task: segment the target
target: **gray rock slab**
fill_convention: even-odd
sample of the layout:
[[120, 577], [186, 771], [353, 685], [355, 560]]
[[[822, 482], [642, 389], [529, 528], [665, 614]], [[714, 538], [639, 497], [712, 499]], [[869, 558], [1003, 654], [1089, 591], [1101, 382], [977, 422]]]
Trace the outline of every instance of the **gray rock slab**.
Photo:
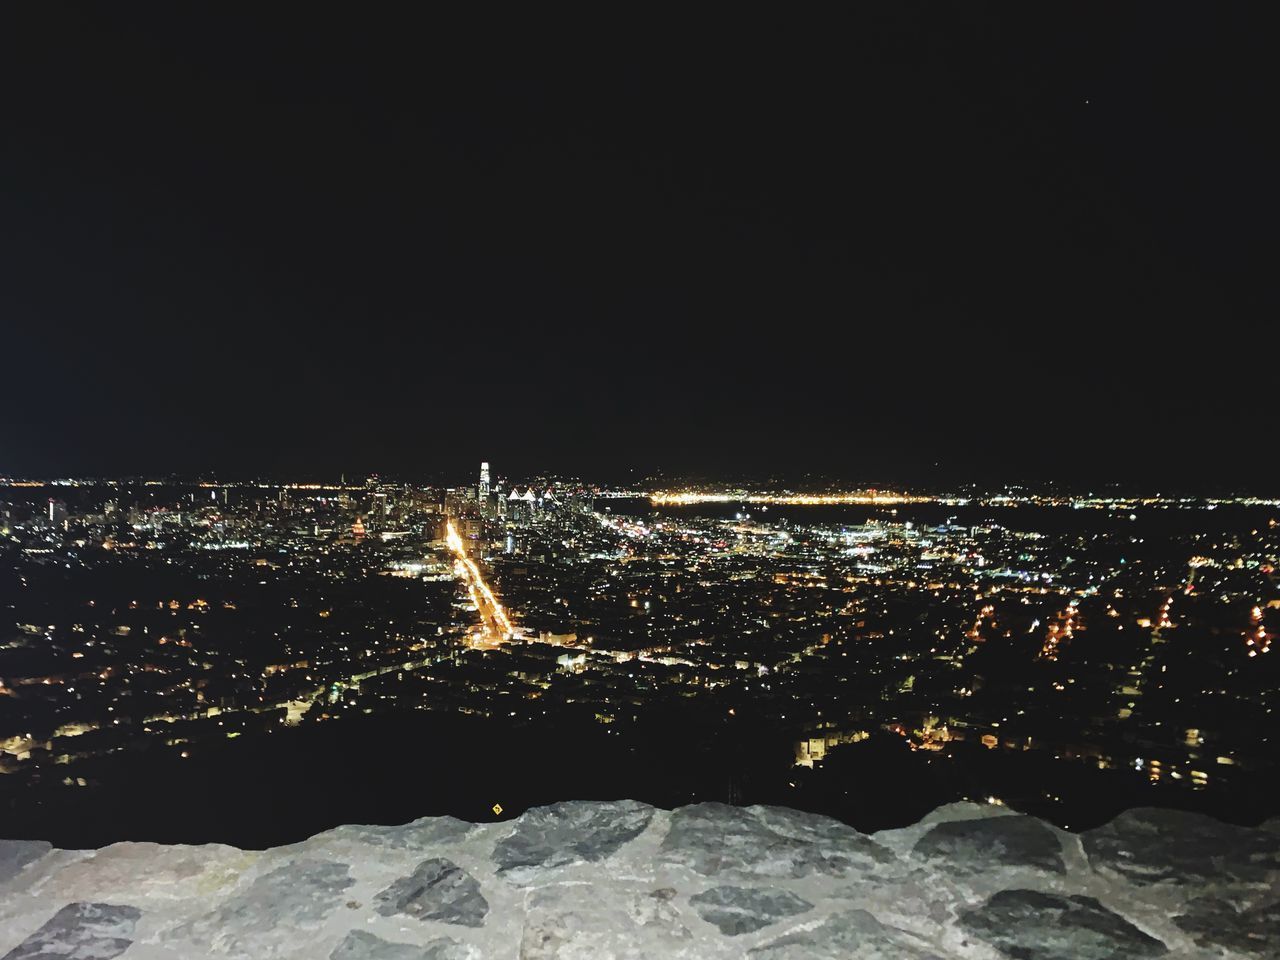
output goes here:
[[412, 874], [396, 881], [376, 896], [377, 912], [384, 916], [400, 914], [418, 919], [475, 927], [482, 926], [490, 907], [476, 879], [452, 861], [444, 858], [434, 858], [423, 861]]
[[960, 922], [962, 927], [1011, 957], [1021, 960], [1132, 960], [1163, 955], [1168, 952], [1166, 946], [1093, 898], [1084, 896], [1067, 896], [1030, 890], [1003, 890], [991, 896], [983, 905], [960, 912]]
[[816, 926], [785, 935], [748, 951], [751, 960], [942, 960], [941, 955], [924, 939], [908, 931], [884, 924], [866, 910], [856, 909], [828, 916]]
[[[679, 906], [677, 892], [671, 888], [632, 888], [604, 890], [594, 883], [560, 883], [531, 890], [526, 901], [524, 924], [517, 956], [522, 960], [672, 960], [701, 960], [741, 955], [725, 944], [723, 951], [705, 938], [696, 938], [686, 923]], [[717, 934], [711, 934], [719, 942], [722, 938]]]
[[702, 918], [715, 926], [726, 936], [734, 936], [759, 930], [781, 919], [804, 913], [812, 909], [814, 905], [786, 889], [770, 887], [717, 886], [690, 897], [690, 902]]
[[51, 844], [45, 841], [0, 840], [0, 884], [14, 877], [28, 865], [42, 857], [52, 849]]
[[470, 960], [475, 954], [471, 948], [449, 938], [436, 938], [424, 944], [415, 944], [389, 941], [363, 930], [352, 930], [329, 955], [330, 960]]
[[307, 931], [316, 929], [340, 905], [342, 893], [354, 883], [347, 864], [321, 860], [307, 859], [286, 863], [254, 879], [249, 886], [234, 894], [214, 909], [169, 931], [163, 939], [185, 939], [229, 954], [255, 956], [267, 953], [268, 948], [296, 939]]
[[39, 889], [51, 888], [71, 899], [89, 901], [117, 899], [133, 904], [161, 900], [180, 901], [195, 898], [211, 899], [232, 890], [248, 867], [257, 861], [258, 855], [227, 846], [212, 844], [198, 846], [172, 845], [144, 842], [123, 842], [107, 846], [72, 862], [57, 867]]
[[1218, 881], [1271, 884], [1280, 880], [1280, 836], [1261, 830], [1227, 824], [1203, 815], [1183, 811], [1141, 808], [1122, 813], [1109, 823], [1081, 835], [1084, 849], [1093, 867], [1116, 872], [1137, 883], [1168, 882], [1194, 884]]
[[1024, 815], [972, 820], [957, 820], [939, 823], [917, 841], [913, 849], [914, 854], [931, 859], [945, 860], [950, 868], [976, 872], [1002, 866], [1023, 867], [1065, 874], [1066, 867], [1059, 838], [1051, 829], [1039, 820]]
[[420, 818], [408, 824], [390, 826], [378, 825], [344, 825], [317, 835], [308, 842], [338, 841], [377, 846], [390, 849], [422, 852], [438, 846], [463, 840], [475, 828], [473, 824], [450, 817]]
[[1188, 902], [1186, 913], [1175, 918], [1176, 925], [1189, 934], [1198, 945], [1205, 947], [1220, 947], [1247, 956], [1273, 959], [1280, 956], [1280, 900], [1268, 899], [1252, 906], [1242, 907], [1226, 899], [1207, 895]]
[[585, 801], [567, 801], [529, 810], [516, 821], [513, 833], [499, 842], [494, 850], [494, 860], [501, 872], [523, 867], [554, 867], [582, 861], [600, 861], [610, 856], [645, 830], [654, 815], [654, 807], [632, 801], [589, 802]]
[[109, 960], [120, 955], [132, 945], [135, 926], [143, 912], [134, 907], [101, 903], [75, 902], [65, 906], [29, 937], [4, 956], [3, 960], [34, 960], [38, 958], [59, 958], [63, 960]]
[[714, 802], [682, 807], [672, 812], [670, 828], [661, 846], [664, 861], [684, 865], [707, 877], [729, 870], [760, 876], [797, 878], [812, 874], [841, 876], [854, 869], [869, 869], [896, 859], [892, 853], [865, 835], [831, 818], [774, 807], [735, 808]]

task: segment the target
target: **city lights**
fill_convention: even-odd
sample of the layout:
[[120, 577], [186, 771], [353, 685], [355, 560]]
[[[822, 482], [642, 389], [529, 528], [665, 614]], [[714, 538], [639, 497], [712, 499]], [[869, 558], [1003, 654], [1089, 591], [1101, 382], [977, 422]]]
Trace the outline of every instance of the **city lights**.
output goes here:
[[[1272, 651], [1279, 600], [1280, 532], [1274, 507], [1244, 498], [1212, 513], [1196, 500], [1097, 497], [1095, 511], [1080, 508], [1083, 498], [1039, 490], [893, 491], [869, 488], [817, 495], [765, 489], [645, 493], [552, 476], [510, 479], [486, 463], [466, 483], [444, 487], [367, 478], [359, 483], [100, 482], [4, 488], [0, 546], [11, 569], [13, 626], [0, 642], [0, 783], [39, 785], [49, 768], [73, 781], [139, 744], [181, 745], [191, 766], [202, 762], [206, 742], [246, 744], [280, 726], [308, 729], [358, 716], [393, 725], [418, 712], [499, 721], [516, 729], [563, 723], [577, 736], [585, 725], [631, 750], [676, 716], [709, 736], [704, 748], [718, 758], [722, 740], [750, 729], [763, 758], [770, 736], [819, 782], [834, 776], [829, 760], [877, 735], [891, 735], [912, 756], [959, 763], [975, 745], [994, 763], [988, 796], [1026, 795], [1001, 777], [1004, 756], [1030, 752], [1060, 765], [1064, 780], [1046, 784], [1046, 809], [1054, 809], [1072, 777], [1128, 769], [1147, 791], [1242, 791], [1271, 769], [1277, 700]], [[1223, 724], [1226, 703], [1242, 704], [1252, 723]], [[1141, 502], [1141, 529], [1127, 518]]]
[[453, 521], [449, 520], [446, 525], [446, 544], [457, 555], [457, 563], [471, 595], [473, 603], [480, 613], [484, 627], [483, 639], [490, 642], [498, 642], [510, 639], [513, 629], [506, 612], [494, 593], [485, 581], [477, 565], [467, 554], [465, 544], [459, 535]]
[[931, 498], [872, 490], [841, 493], [818, 494], [696, 492], [655, 492], [650, 494], [650, 499], [655, 505], [668, 506], [727, 503], [805, 506], [832, 506], [861, 504], [876, 505], [888, 505], [929, 502]]

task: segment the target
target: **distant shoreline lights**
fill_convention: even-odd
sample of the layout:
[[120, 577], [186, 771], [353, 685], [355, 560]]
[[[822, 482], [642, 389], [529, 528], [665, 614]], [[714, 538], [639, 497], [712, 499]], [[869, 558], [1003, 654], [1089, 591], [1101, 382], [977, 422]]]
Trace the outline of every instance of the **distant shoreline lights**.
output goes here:
[[861, 504], [886, 505], [932, 502], [934, 498], [871, 490], [826, 494], [709, 493], [695, 492], [652, 492], [649, 498], [654, 505], [688, 505], [708, 503], [729, 503], [810, 506]]

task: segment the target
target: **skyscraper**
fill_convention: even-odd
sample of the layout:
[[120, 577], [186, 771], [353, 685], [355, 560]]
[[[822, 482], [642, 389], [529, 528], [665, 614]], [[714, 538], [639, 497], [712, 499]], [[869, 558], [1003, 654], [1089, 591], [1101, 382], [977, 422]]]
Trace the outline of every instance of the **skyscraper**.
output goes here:
[[488, 462], [482, 462], [480, 469], [480, 477], [478, 489], [479, 498], [483, 500], [488, 497], [490, 490], [490, 471]]

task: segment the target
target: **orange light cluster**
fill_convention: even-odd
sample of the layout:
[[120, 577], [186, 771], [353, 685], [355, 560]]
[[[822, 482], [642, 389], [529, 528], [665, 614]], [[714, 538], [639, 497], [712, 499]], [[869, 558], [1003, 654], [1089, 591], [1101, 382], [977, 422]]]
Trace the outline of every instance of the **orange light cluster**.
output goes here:
[[513, 632], [513, 627], [505, 610], [494, 593], [485, 581], [477, 565], [467, 554], [465, 546], [452, 521], [448, 520], [446, 527], [446, 543], [457, 558], [457, 565], [466, 581], [472, 601], [483, 614], [482, 598], [488, 604], [493, 619], [500, 625], [503, 635], [502, 639], [508, 639]]
[[888, 492], [881, 492], [872, 490], [829, 494], [757, 494], [735, 493], [669, 492], [655, 492], [650, 494], [650, 501], [656, 505], [688, 505], [706, 503], [728, 503], [811, 506], [857, 504], [888, 505], [925, 502], [929, 502], [931, 498]]

